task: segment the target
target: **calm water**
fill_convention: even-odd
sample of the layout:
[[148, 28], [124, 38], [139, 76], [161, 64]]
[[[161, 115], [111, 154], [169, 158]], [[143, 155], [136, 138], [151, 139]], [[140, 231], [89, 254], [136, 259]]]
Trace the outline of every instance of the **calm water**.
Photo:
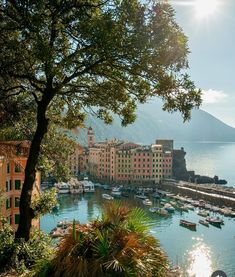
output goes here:
[[[225, 225], [220, 229], [213, 226], [207, 227], [200, 225], [196, 226], [198, 231], [194, 232], [179, 226], [179, 220], [184, 219], [197, 222], [200, 218], [195, 211], [183, 212], [177, 211], [168, 217], [161, 217], [148, 211], [148, 208], [143, 205], [141, 200], [135, 198], [132, 196], [126, 200], [132, 205], [142, 207], [150, 217], [153, 224], [150, 232], [159, 239], [162, 247], [166, 252], [171, 260], [176, 264], [178, 264], [186, 271], [185, 276], [204, 277], [209, 277], [213, 271], [217, 269], [224, 270], [228, 277], [235, 276], [235, 219], [225, 218]], [[66, 219], [70, 220], [74, 219], [78, 220], [82, 223], [85, 223], [92, 219], [96, 218], [100, 213], [100, 208], [103, 202], [101, 195], [103, 191], [99, 189], [94, 193], [82, 195], [64, 195], [59, 197], [60, 208], [57, 214], [51, 214], [44, 216], [41, 220], [41, 229], [48, 232], [55, 227], [58, 221]], [[159, 204], [155, 201], [154, 206]]]
[[214, 175], [218, 175], [221, 179], [225, 179], [228, 181], [228, 185], [235, 187], [235, 143], [207, 142], [190, 143], [188, 142], [175, 142], [175, 148], [185, 147], [184, 148], [187, 153], [186, 156], [187, 170], [195, 170], [195, 172], [199, 174], [213, 177]]

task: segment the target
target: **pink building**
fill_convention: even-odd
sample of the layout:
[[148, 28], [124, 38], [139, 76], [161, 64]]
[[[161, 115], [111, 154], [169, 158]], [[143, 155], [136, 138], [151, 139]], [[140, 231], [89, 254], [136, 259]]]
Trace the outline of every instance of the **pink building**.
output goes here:
[[93, 130], [89, 128], [87, 133], [88, 141], [88, 149], [85, 155], [84, 153], [79, 157], [84, 159], [83, 168], [91, 177], [96, 178], [103, 182], [107, 181], [125, 183], [137, 183], [141, 184], [146, 182], [157, 183], [164, 178], [170, 178], [172, 175], [172, 155], [171, 146], [173, 150], [173, 140], [157, 140], [157, 142], [161, 142], [163, 144], [158, 143], [153, 145], [143, 146], [130, 142], [125, 142], [114, 139], [96, 143]]

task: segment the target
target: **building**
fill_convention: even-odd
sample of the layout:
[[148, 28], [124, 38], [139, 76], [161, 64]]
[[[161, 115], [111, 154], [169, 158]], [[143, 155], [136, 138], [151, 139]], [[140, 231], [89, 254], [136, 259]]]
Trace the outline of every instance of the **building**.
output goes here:
[[79, 144], [77, 144], [75, 148], [73, 153], [70, 155], [68, 163], [70, 171], [73, 176], [78, 176], [83, 172], [85, 171], [85, 163], [84, 159], [85, 155], [85, 149]]
[[87, 133], [88, 137], [88, 145], [90, 145], [88, 152], [88, 158], [87, 171], [91, 177], [99, 179], [101, 181], [124, 183], [129, 183], [127, 184], [136, 183], [140, 184], [147, 183], [158, 183], [163, 179], [172, 177], [173, 140], [156, 140], [162, 143], [145, 146], [142, 146], [132, 142], [125, 142], [115, 139], [111, 140], [107, 140], [104, 142], [95, 143], [93, 128], [89, 128]]
[[[24, 172], [26, 164], [29, 151], [29, 142], [27, 141], [17, 142], [19, 141], [5, 141], [0, 143], [0, 202], [0, 212], [2, 216], [6, 218], [16, 232], [19, 221], [20, 214], [19, 213], [19, 204], [22, 186], [24, 181]], [[38, 195], [40, 191], [40, 172], [36, 172], [36, 180], [33, 191], [33, 195]], [[39, 228], [39, 219], [36, 219], [31, 223], [35, 226]]]

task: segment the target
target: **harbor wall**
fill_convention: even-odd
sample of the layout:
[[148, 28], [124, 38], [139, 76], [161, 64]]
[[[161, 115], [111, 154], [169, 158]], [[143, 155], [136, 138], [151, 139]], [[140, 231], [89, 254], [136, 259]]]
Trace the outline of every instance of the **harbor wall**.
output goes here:
[[179, 195], [190, 197], [195, 200], [203, 199], [205, 201], [217, 206], [222, 207], [222, 206], [231, 207], [234, 209], [235, 209], [235, 198], [230, 200], [231, 199], [225, 199], [223, 195], [219, 196], [221, 197], [216, 197], [212, 195], [208, 195], [203, 193], [204, 192], [199, 190], [195, 191], [192, 191], [187, 189], [187, 188], [180, 186], [177, 185], [177, 183], [173, 183], [161, 182], [163, 183], [159, 184], [158, 188], [162, 190], [166, 190], [176, 194], [181, 194]]

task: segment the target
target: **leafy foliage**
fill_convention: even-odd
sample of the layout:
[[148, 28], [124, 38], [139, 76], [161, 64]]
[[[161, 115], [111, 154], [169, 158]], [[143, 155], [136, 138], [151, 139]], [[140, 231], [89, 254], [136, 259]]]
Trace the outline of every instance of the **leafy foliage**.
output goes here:
[[[35, 169], [38, 164], [42, 142], [50, 127], [50, 122], [72, 128], [79, 126], [83, 123], [86, 111], [94, 113], [108, 123], [112, 121], [111, 111], [120, 116], [124, 126], [131, 123], [135, 120], [135, 110], [138, 102], [144, 103], [151, 97], [159, 97], [163, 99], [164, 104], [163, 108], [169, 111], [180, 110], [185, 120], [189, 118], [191, 109], [200, 105], [201, 101], [200, 91], [196, 89], [189, 76], [184, 73], [188, 66], [187, 59], [188, 50], [187, 39], [178, 25], [175, 21], [174, 12], [171, 6], [161, 1], [149, 1], [145, 4], [137, 0], [80, 0], [76, 1], [52, 0], [35, 1], [31, 0], [8, 1], [0, 0], [1, 15], [0, 20], [0, 106], [1, 110], [0, 120], [6, 123], [8, 119], [17, 120], [24, 111], [32, 114], [33, 135], [20, 202], [20, 221], [16, 236], [29, 239], [32, 216], [30, 208], [31, 204], [31, 194], [35, 177]], [[8, 104], [12, 104], [15, 109], [9, 109]]]
[[14, 237], [14, 233], [10, 225], [5, 222], [0, 230], [0, 272], [9, 271], [15, 271], [19, 273], [23, 273], [26, 269], [30, 269], [32, 267], [36, 264], [42, 261], [46, 261], [50, 259], [53, 252], [52, 243], [50, 237], [41, 231], [34, 229], [31, 233], [30, 241], [26, 242], [21, 239], [15, 241]]
[[57, 202], [57, 192], [55, 188], [54, 189], [48, 190], [45, 191], [33, 199], [32, 204], [32, 206], [31, 206], [35, 214], [35, 217], [38, 217], [47, 213], [51, 212], [54, 207], [56, 206]]
[[46, 276], [64, 276], [68, 277], [77, 276], [157, 276], [166, 276], [167, 268], [167, 259], [160, 248], [157, 239], [149, 234], [148, 222], [147, 218], [141, 210], [137, 209], [131, 210], [129, 207], [118, 202], [113, 202], [104, 206], [102, 217], [86, 225], [78, 224], [73, 223], [73, 227], [70, 234], [64, 238], [59, 246], [55, 257], [52, 261], [51, 266]]

